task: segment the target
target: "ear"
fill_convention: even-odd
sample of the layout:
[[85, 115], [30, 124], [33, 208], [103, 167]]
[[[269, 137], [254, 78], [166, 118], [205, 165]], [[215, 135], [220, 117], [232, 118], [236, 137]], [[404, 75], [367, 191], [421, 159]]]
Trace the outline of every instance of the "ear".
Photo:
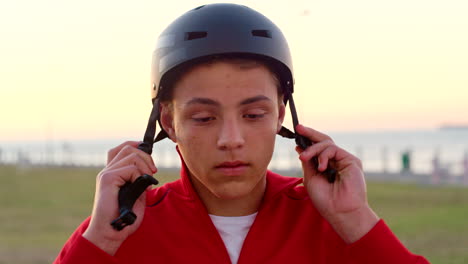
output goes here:
[[171, 140], [176, 143], [176, 138], [174, 126], [173, 113], [173, 106], [169, 103], [161, 103], [160, 108], [160, 120], [162, 127], [166, 132]]
[[285, 105], [282, 99], [281, 98], [281, 103], [279, 105], [279, 111], [277, 127], [277, 133], [281, 130], [282, 124], [284, 120], [285, 114]]

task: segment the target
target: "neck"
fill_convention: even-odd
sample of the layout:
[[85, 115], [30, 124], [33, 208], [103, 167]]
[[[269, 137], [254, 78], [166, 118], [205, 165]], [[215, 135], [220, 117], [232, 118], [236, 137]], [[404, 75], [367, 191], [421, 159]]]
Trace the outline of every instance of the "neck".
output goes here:
[[252, 214], [258, 211], [262, 201], [266, 188], [266, 176], [262, 178], [252, 190], [251, 192], [243, 196], [230, 199], [221, 198], [216, 196], [208, 189], [195, 177], [190, 176], [191, 180], [195, 190], [206, 207], [209, 214], [220, 216], [243, 216]]

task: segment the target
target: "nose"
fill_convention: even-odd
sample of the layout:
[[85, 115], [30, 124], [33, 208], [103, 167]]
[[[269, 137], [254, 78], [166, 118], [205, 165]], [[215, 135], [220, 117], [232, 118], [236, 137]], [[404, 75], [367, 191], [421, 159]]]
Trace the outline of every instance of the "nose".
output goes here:
[[242, 132], [240, 124], [234, 119], [224, 120], [218, 136], [217, 144], [220, 149], [225, 150], [231, 150], [239, 148], [243, 146], [245, 142]]

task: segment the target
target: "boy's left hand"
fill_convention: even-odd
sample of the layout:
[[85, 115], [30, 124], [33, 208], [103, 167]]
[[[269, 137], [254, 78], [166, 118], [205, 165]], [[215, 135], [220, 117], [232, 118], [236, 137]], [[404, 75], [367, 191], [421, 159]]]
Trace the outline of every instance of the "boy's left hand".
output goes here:
[[[296, 128], [297, 133], [310, 139], [314, 144], [305, 150], [296, 147], [296, 151], [300, 154], [304, 175], [304, 184], [313, 203], [323, 217], [327, 220], [346, 243], [352, 243], [358, 240], [370, 231], [380, 219], [377, 216], [368, 205], [365, 180], [361, 162], [358, 158], [337, 146], [329, 136], [307, 127], [299, 125]], [[337, 177], [334, 183], [329, 183], [326, 178], [322, 173], [325, 169], [330, 166], [337, 170]], [[315, 169], [311, 160], [315, 155], [318, 159], [319, 167]]]

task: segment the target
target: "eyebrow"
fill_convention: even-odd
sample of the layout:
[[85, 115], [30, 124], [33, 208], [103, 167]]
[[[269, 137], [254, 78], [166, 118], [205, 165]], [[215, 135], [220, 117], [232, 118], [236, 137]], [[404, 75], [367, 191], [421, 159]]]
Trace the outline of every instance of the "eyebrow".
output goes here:
[[[199, 104], [217, 106], [222, 106], [219, 102], [212, 99], [207, 98], [195, 97], [188, 101], [186, 104], [187, 105]], [[249, 98], [248, 98], [240, 102], [239, 105], [244, 105], [251, 104], [256, 102], [265, 100], [270, 101], [272, 100], [263, 95], [259, 95]]]
[[260, 95], [253, 97], [245, 99], [246, 100], [241, 101], [240, 105], [245, 105], [253, 103], [260, 101], [266, 100], [268, 101], [272, 101], [269, 98], [263, 95]]
[[204, 98], [196, 97], [194, 98], [193, 98], [186, 103], [186, 105], [201, 104], [207, 105], [220, 106], [220, 103], [214, 100], [208, 98]]

